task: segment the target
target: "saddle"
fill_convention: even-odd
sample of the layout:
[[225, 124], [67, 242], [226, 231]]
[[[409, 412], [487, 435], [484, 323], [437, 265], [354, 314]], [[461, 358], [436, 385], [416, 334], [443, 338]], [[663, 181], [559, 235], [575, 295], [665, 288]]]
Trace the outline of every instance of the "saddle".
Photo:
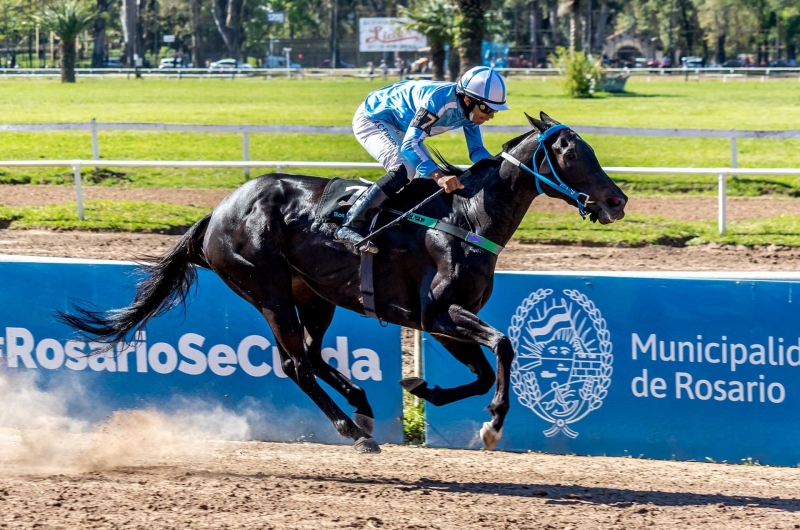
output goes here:
[[326, 186], [317, 207], [315, 217], [316, 223], [331, 223], [339, 226], [343, 223], [348, 211], [362, 193], [363, 193], [369, 188], [370, 184], [359, 181], [348, 180], [339, 178], [332, 178]]
[[[326, 185], [315, 214], [315, 224], [323, 226], [342, 225], [348, 211], [362, 193], [368, 189], [369, 184], [334, 178]], [[446, 223], [439, 220], [415, 213], [409, 215], [391, 208], [384, 207], [379, 211], [390, 213], [394, 218], [404, 217], [406, 221], [449, 234], [465, 242], [497, 255], [502, 251], [503, 247], [463, 228]], [[362, 253], [360, 268], [362, 300], [366, 316], [382, 321], [375, 311], [375, 305], [373, 275], [373, 253]], [[368, 233], [372, 232], [377, 226], [378, 214], [371, 221]]]

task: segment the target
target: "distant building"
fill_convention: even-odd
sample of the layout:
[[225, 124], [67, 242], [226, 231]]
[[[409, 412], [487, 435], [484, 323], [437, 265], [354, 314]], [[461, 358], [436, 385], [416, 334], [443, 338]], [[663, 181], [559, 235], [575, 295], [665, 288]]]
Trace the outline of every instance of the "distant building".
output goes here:
[[660, 48], [658, 39], [647, 34], [637, 32], [635, 26], [624, 31], [608, 36], [605, 40], [603, 50], [604, 54], [612, 60], [622, 62], [620, 63], [634, 64], [636, 58], [642, 58], [659, 61], [662, 59], [663, 55]]

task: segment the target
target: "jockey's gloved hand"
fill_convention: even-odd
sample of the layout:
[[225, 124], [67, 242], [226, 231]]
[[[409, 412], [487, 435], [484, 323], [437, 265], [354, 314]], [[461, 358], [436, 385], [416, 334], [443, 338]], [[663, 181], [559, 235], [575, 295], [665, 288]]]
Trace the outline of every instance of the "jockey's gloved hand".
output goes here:
[[439, 186], [444, 189], [446, 193], [450, 193], [459, 189], [463, 189], [464, 185], [459, 181], [458, 177], [451, 175], [446, 175], [439, 170], [433, 171], [435, 172], [430, 173], [428, 177], [436, 181]]

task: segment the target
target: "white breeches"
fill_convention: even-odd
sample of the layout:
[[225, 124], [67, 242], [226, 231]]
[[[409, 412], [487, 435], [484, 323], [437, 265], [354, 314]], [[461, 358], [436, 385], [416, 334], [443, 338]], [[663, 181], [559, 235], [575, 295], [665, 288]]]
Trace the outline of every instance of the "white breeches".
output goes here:
[[[355, 137], [371, 156], [383, 166], [387, 171], [401, 164], [405, 165], [409, 179], [421, 176], [416, 173], [416, 168], [401, 155], [400, 148], [405, 133], [399, 131], [387, 122], [377, 120], [372, 122], [365, 115], [365, 110], [363, 102], [357, 109], [353, 119], [352, 126]], [[430, 156], [425, 146], [419, 146]]]

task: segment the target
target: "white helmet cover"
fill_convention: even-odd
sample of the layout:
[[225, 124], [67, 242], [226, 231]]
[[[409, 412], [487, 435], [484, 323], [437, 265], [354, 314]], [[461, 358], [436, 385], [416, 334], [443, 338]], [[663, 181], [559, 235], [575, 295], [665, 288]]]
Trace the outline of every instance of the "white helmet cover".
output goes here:
[[460, 79], [458, 83], [459, 89], [469, 96], [473, 97], [485, 103], [493, 109], [498, 111], [510, 109], [506, 104], [506, 88], [505, 83], [500, 73], [490, 67], [482, 66], [478, 66], [467, 71]]

